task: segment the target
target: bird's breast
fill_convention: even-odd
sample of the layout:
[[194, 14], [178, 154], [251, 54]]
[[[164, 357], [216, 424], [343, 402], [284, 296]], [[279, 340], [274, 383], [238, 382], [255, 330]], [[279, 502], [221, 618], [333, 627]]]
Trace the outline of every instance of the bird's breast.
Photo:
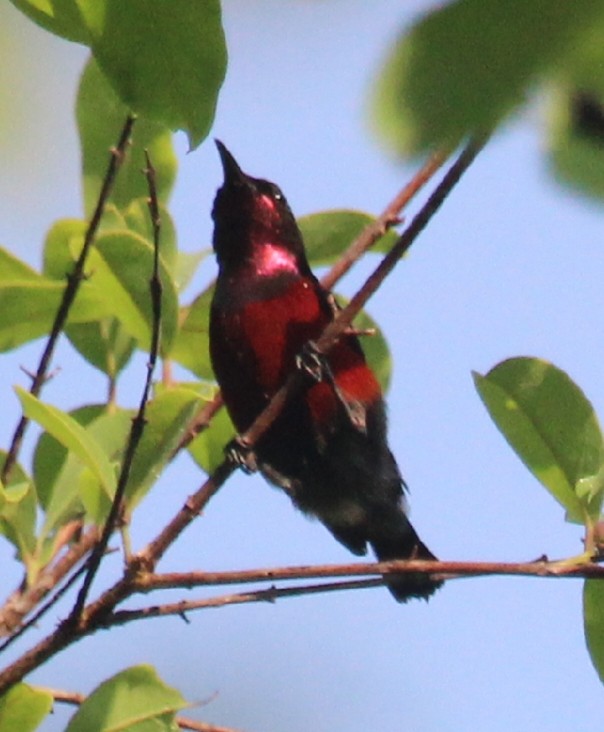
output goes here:
[[250, 300], [243, 305], [240, 314], [241, 331], [242, 337], [249, 348], [256, 356], [256, 367], [258, 380], [267, 392], [271, 393], [279, 387], [293, 367], [295, 358], [305, 343], [319, 336], [329, 319], [311, 282], [303, 278], [299, 278], [279, 292]]

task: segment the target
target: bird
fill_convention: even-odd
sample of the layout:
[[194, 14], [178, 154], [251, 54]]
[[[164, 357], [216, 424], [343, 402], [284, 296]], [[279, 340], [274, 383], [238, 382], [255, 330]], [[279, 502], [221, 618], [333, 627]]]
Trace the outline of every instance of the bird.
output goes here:
[[[275, 183], [245, 174], [222, 141], [216, 140], [225, 179], [216, 195], [212, 211], [214, 225], [213, 246], [219, 271], [211, 304], [209, 330], [211, 363], [227, 410], [237, 432], [244, 434], [300, 362], [312, 371], [313, 343], [338, 313], [333, 295], [323, 288], [309, 266], [300, 229], [284, 195]], [[355, 555], [365, 555], [369, 544], [379, 561], [402, 559], [436, 559], [420, 539], [407, 516], [406, 487], [387, 440], [386, 406], [378, 380], [367, 363], [357, 334], [349, 329], [319, 362], [322, 377], [308, 378], [254, 446], [255, 466], [270, 483], [284, 491], [304, 514], [319, 519], [335, 538]], [[438, 579], [420, 572], [385, 578], [386, 585], [398, 603], [414, 598], [428, 599], [442, 583]]]

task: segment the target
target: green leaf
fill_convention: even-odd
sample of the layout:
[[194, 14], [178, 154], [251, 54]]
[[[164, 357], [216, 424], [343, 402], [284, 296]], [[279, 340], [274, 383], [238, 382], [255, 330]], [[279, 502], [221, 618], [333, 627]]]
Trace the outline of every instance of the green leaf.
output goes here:
[[199, 434], [191, 443], [188, 448], [189, 452], [195, 461], [207, 474], [211, 474], [221, 463], [225, 458], [224, 448], [236, 436], [236, 431], [229, 417], [227, 410], [222, 408], [214, 416], [208, 428]]
[[165, 684], [157, 675], [154, 669], [146, 664], [129, 668], [117, 674], [97, 687], [83, 703], [71, 719], [66, 732], [113, 732], [119, 730], [129, 730], [127, 732], [174, 731], [174, 716], [177, 711], [188, 705], [186, 701], [177, 690]]
[[214, 381], [214, 377], [209, 354], [209, 310], [213, 292], [213, 287], [207, 289], [197, 296], [191, 305], [181, 309], [180, 321], [181, 325], [170, 353], [172, 359], [188, 369], [193, 373], [203, 379]]
[[590, 196], [603, 199], [604, 193], [604, 12], [599, 23], [594, 23], [575, 47], [573, 55], [560, 71], [554, 87], [548, 116], [549, 138], [549, 157], [554, 173], [560, 182]]
[[437, 146], [455, 146], [469, 134], [490, 130], [522, 102], [538, 81], [569, 64], [577, 48], [581, 47], [591, 27], [603, 17], [602, 4], [596, 0], [575, 0], [571, 3], [553, 3], [549, 0], [533, 0], [519, 3], [515, 0], [486, 3], [482, 0], [458, 0], [440, 7], [421, 18], [398, 42], [389, 54], [374, 92], [374, 114], [378, 132], [394, 151], [405, 154], [428, 150]]
[[[78, 93], [76, 112], [82, 155], [84, 205], [86, 216], [90, 216], [96, 205], [109, 161], [109, 151], [115, 145], [128, 113], [128, 108], [121, 103], [94, 61], [90, 61], [83, 72]], [[148, 150], [156, 172], [156, 182], [159, 200], [165, 203], [170, 195], [176, 175], [177, 163], [170, 132], [165, 126], [145, 119], [138, 119], [133, 129], [133, 140], [115, 183], [110, 199], [119, 209], [124, 209], [134, 200], [148, 195], [148, 184], [142, 171], [146, 166], [144, 150]], [[142, 27], [133, 32], [138, 41]], [[131, 37], [130, 42], [134, 53], [138, 45], [133, 43]], [[163, 58], [163, 54], [157, 54], [158, 59]], [[129, 79], [130, 74], [126, 69], [125, 74]]]
[[[47, 334], [50, 330], [64, 293], [66, 282], [62, 272], [60, 283], [42, 276], [0, 247], [0, 351], [6, 351]], [[104, 316], [103, 306], [87, 283], [83, 282], [69, 315], [70, 322], [82, 322]]]
[[[36, 492], [31, 480], [26, 474], [21, 466], [17, 464], [12, 471], [8, 484], [4, 487], [0, 482], [0, 532], [15, 546], [18, 558], [28, 565], [35, 549], [36, 539], [35, 535], [38, 503]], [[6, 451], [0, 451], [0, 464], [4, 463], [6, 456]]]
[[[55, 483], [63, 465], [68, 457], [68, 449], [48, 432], [43, 432], [39, 438], [34, 451], [33, 462], [33, 474], [41, 507], [46, 509]], [[87, 405], [71, 412], [70, 416], [74, 419], [84, 428], [106, 411], [106, 405]]]
[[587, 579], [584, 584], [583, 599], [584, 630], [587, 647], [593, 664], [601, 680], [604, 684], [604, 581], [593, 579]]
[[[96, 298], [100, 317], [94, 322], [69, 327], [65, 330], [75, 348], [92, 364], [111, 377], [115, 377], [127, 363], [135, 347], [132, 337], [137, 336], [145, 342], [150, 342], [151, 314], [149, 282], [153, 264], [153, 251], [150, 243], [138, 235], [126, 230], [126, 218], [112, 217], [115, 224], [123, 223], [121, 231], [104, 227], [104, 233], [97, 237], [97, 247], [91, 250], [87, 264], [88, 280], [84, 283], [89, 300]], [[63, 278], [65, 272], [71, 271], [81, 249], [86, 223], [75, 220], [61, 220], [52, 227], [46, 239], [44, 258], [44, 270], [50, 277]], [[167, 347], [176, 326], [176, 298], [175, 286], [162, 265], [161, 270], [163, 289], [162, 317], [164, 326], [164, 338], [168, 335]], [[128, 209], [131, 222], [142, 228], [138, 212], [141, 203], [137, 200]], [[123, 327], [113, 318], [107, 318], [106, 314], [116, 314]], [[98, 255], [105, 251], [104, 246], [108, 252], [104, 259]], [[169, 247], [165, 251], [168, 256], [173, 256]]]
[[[159, 247], [160, 255], [173, 276], [178, 255], [176, 230], [171, 216], [165, 205], [159, 204], [159, 211], [161, 222], [160, 228]], [[130, 230], [138, 234], [151, 244], [154, 240], [153, 229], [148, 203], [148, 197], [133, 200], [123, 212], [125, 222]]]
[[78, 259], [84, 243], [84, 239], [88, 224], [80, 219], [60, 219], [53, 224], [46, 235], [43, 257], [43, 272], [48, 278], [65, 282], [65, 278], [73, 271], [74, 266]]
[[[88, 283], [95, 288], [96, 292], [103, 296], [107, 306], [132, 337], [138, 341], [142, 348], [149, 350], [153, 317], [149, 284], [153, 269], [153, 247], [141, 237], [129, 231], [104, 233], [98, 237], [95, 249], [90, 258], [91, 275]], [[166, 267], [160, 259], [160, 276], [162, 284], [161, 325], [161, 340], [160, 349], [163, 355], [168, 354], [178, 326], [178, 300], [175, 284]]]
[[563, 372], [548, 362], [532, 358], [515, 358], [500, 363], [484, 376], [474, 374], [475, 385], [492, 418], [511, 446], [529, 469], [564, 507], [569, 520], [584, 523], [597, 520], [601, 509], [603, 495], [600, 489], [593, 496], [593, 487], [599, 485], [597, 480], [590, 483], [591, 491], [586, 491], [583, 481], [601, 475], [604, 463], [604, 446], [601, 431], [592, 406], [578, 386]]
[[128, 506], [131, 511], [137, 505], [156, 481], [163, 468], [171, 458], [192, 419], [202, 405], [202, 398], [194, 389], [183, 387], [178, 387], [165, 390], [158, 394], [147, 406], [145, 428], [135, 454], [130, 473], [126, 494]]
[[219, 0], [172, 0], [168, 3], [159, 3], [155, 0], [95, 0], [86, 4], [85, 14], [91, 34], [94, 57], [124, 104], [134, 111], [173, 130], [184, 130], [187, 134], [191, 148], [196, 148], [207, 135], [213, 122], [218, 94], [225, 75], [227, 59]]
[[[368, 225], [376, 221], [375, 217], [362, 212], [351, 210], [334, 210], [301, 217], [298, 222], [304, 241], [309, 260], [314, 267], [332, 264], [350, 245]], [[399, 237], [391, 230], [372, 247], [371, 251], [388, 251]]]
[[73, 417], [51, 405], [46, 404], [19, 387], [14, 387], [26, 416], [39, 424], [69, 450], [74, 453], [83, 464], [90, 469], [104, 489], [108, 496], [112, 497], [116, 484], [115, 473], [105, 453], [98, 443]]
[[190, 283], [201, 262], [210, 254], [211, 249], [204, 249], [197, 252], [178, 252], [177, 260], [174, 269], [173, 275], [179, 292], [183, 292]]
[[10, 0], [13, 4], [33, 21], [46, 30], [56, 35], [75, 42], [87, 43], [89, 39], [88, 30], [78, 7], [78, 3], [73, 0]]
[[[550, 111], [550, 126], [549, 153], [552, 170], [559, 181], [575, 190], [594, 198], [602, 200], [604, 195], [604, 93], [566, 88], [559, 90], [554, 96]], [[603, 58], [600, 66], [604, 63]]]
[[[80, 459], [72, 453], [68, 453], [64, 446], [50, 434], [46, 433], [40, 437], [34, 456], [34, 475], [37, 481], [42, 504], [45, 509], [45, 519], [40, 539], [44, 540], [51, 532], [71, 518], [84, 513], [84, 505], [91, 516], [92, 520], [100, 522], [104, 517], [103, 510], [109, 507], [109, 496], [91, 471], [85, 469]], [[73, 411], [69, 416], [79, 424], [102, 450], [115, 476], [130, 430], [132, 413], [128, 410], [107, 411], [106, 405], [89, 405]]]
[[34, 282], [39, 280], [40, 275], [25, 263], [20, 260], [7, 250], [0, 246], [0, 283], [2, 284], [16, 281], [23, 282], [31, 281]]
[[136, 342], [125, 330], [116, 318], [107, 318], [95, 322], [71, 325], [66, 328], [66, 333], [71, 343], [86, 360], [110, 378], [115, 379], [119, 373], [128, 363], [136, 347]]
[[19, 683], [11, 688], [0, 697], [0, 732], [33, 732], [52, 709], [53, 700], [50, 693], [35, 688], [24, 683]]

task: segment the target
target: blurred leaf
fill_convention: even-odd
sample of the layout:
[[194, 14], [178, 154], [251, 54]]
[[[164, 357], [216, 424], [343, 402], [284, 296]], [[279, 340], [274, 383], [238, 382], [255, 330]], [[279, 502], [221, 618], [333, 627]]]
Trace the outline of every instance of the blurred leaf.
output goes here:
[[[372, 216], [362, 212], [350, 210], [335, 210], [301, 217], [298, 221], [303, 237], [309, 260], [313, 267], [333, 264], [367, 226], [377, 219]], [[371, 251], [388, 251], [398, 239], [397, 233], [391, 230], [372, 247]]]
[[14, 5], [38, 25], [56, 35], [75, 42], [87, 43], [89, 39], [88, 30], [79, 10], [78, 3], [73, 0], [10, 0]]
[[600, 679], [604, 684], [604, 582], [596, 579], [587, 579], [584, 584], [583, 599], [584, 630], [586, 643], [593, 665], [597, 672]]
[[470, 133], [489, 131], [522, 102], [536, 83], [559, 68], [564, 68], [583, 42], [591, 26], [604, 16], [602, 3], [597, 0], [575, 0], [571, 3], [553, 3], [549, 0], [533, 0], [519, 3], [515, 0], [499, 0], [495, 3], [486, 3], [482, 0], [458, 0], [440, 7], [421, 18], [397, 43], [390, 52], [377, 84], [374, 99], [374, 112], [378, 132], [394, 151], [405, 154], [428, 150], [438, 146], [456, 146]]
[[40, 275], [25, 263], [20, 260], [10, 252], [2, 247], [0, 247], [0, 283], [8, 283], [16, 281], [25, 282], [30, 281], [34, 282], [40, 280]]
[[[160, 227], [159, 248], [160, 254], [169, 271], [174, 275], [178, 254], [176, 230], [171, 216], [167, 208], [160, 202], [159, 209], [161, 221]], [[154, 240], [152, 222], [146, 197], [132, 201], [124, 212], [125, 223], [133, 232], [137, 233], [152, 245]]]
[[[359, 335], [359, 339], [369, 365], [374, 372], [384, 392], [388, 392], [392, 370], [392, 359], [388, 344], [379, 326], [366, 311], [361, 311], [358, 316], [354, 319], [353, 326], [358, 331], [374, 331], [373, 334]], [[349, 301], [340, 295], [336, 295], [337, 302], [343, 308]]]
[[114, 471], [104, 451], [98, 443], [73, 417], [53, 406], [42, 402], [35, 397], [19, 387], [14, 387], [26, 416], [39, 424], [69, 450], [75, 454], [81, 462], [89, 468], [103, 487], [108, 496], [112, 496], [115, 489], [116, 480]]
[[[35, 489], [30, 478], [26, 474], [21, 466], [17, 464], [13, 468], [8, 484], [4, 487], [0, 482], [0, 531], [16, 548], [17, 557], [27, 565], [35, 549], [36, 540], [35, 536], [38, 501]], [[7, 453], [0, 449], [0, 464], [4, 464]]]
[[604, 94], [599, 95], [594, 92], [564, 89], [555, 94], [550, 111], [550, 161], [554, 173], [560, 182], [569, 185], [575, 190], [599, 199], [604, 198]]
[[212, 381], [214, 377], [210, 361], [209, 350], [209, 309], [213, 293], [213, 286], [201, 293], [189, 306], [182, 308], [180, 317], [181, 325], [170, 353], [171, 358], [201, 378]]
[[585, 194], [602, 199], [604, 190], [604, 12], [598, 22], [594, 22], [573, 50], [573, 56], [560, 70], [555, 81], [548, 118], [549, 126], [549, 150], [550, 160], [554, 173], [560, 181]]
[[110, 732], [116, 730], [128, 730], [128, 732], [174, 732], [177, 728], [174, 721], [174, 716], [177, 711], [188, 705], [186, 701], [177, 690], [165, 684], [157, 675], [154, 669], [146, 664], [129, 668], [117, 674], [97, 687], [78, 709], [67, 727], [66, 732]]
[[43, 262], [43, 272], [47, 277], [64, 282], [66, 277], [71, 273], [83, 247], [85, 235], [88, 225], [85, 221], [78, 219], [60, 219], [53, 224], [47, 233], [44, 245]]
[[51, 711], [53, 700], [51, 694], [37, 689], [24, 683], [19, 683], [11, 688], [0, 697], [0, 732], [33, 732]]
[[115, 379], [119, 373], [128, 363], [136, 347], [136, 342], [125, 330], [116, 318], [107, 318], [92, 323], [74, 324], [66, 327], [66, 334], [74, 347], [86, 360], [110, 378]]
[[[90, 282], [104, 297], [113, 314], [146, 351], [150, 345], [153, 316], [149, 283], [153, 268], [153, 250], [151, 245], [139, 236], [129, 231], [104, 233], [99, 236], [96, 243], [95, 251], [91, 252], [90, 262], [91, 272]], [[160, 259], [160, 275], [162, 283], [161, 331], [162, 337], [160, 347], [162, 354], [166, 355], [169, 351], [177, 329], [178, 301], [174, 283], [166, 267]]]
[[202, 399], [195, 390], [184, 387], [169, 388], [159, 394], [148, 404], [145, 428], [135, 454], [130, 473], [126, 495], [129, 509], [132, 510], [146, 494], [150, 488], [157, 480], [163, 468], [171, 458], [192, 419], [202, 404]]
[[207, 135], [213, 122], [218, 94], [226, 72], [227, 57], [219, 0], [173, 0], [169, 3], [159, 3], [154, 0], [96, 0], [84, 9], [92, 37], [92, 48], [95, 58], [123, 102], [134, 111], [173, 130], [185, 130], [191, 148], [197, 147]]
[[[81, 78], [77, 101], [76, 113], [82, 153], [84, 207], [86, 216], [90, 216], [95, 207], [109, 161], [109, 151], [115, 145], [128, 113], [128, 109], [118, 99], [96, 64], [91, 60], [86, 67]], [[172, 143], [172, 135], [166, 127], [146, 119], [138, 119], [133, 129], [133, 140], [118, 176], [110, 199], [122, 210], [134, 200], [148, 195], [148, 185], [145, 177], [141, 172], [146, 166], [144, 150], [148, 150], [156, 172], [158, 195], [161, 202], [166, 202], [172, 189], [176, 175], [177, 163]], [[157, 48], [164, 48], [161, 43], [155, 50], [157, 59], [164, 59], [163, 53], [157, 54]], [[139, 27], [134, 36], [138, 39], [143, 30]], [[134, 54], [138, 46], [132, 43], [132, 37], [130, 43]]]
[[184, 291], [195, 274], [200, 263], [208, 256], [211, 251], [210, 249], [204, 249], [197, 252], [178, 252], [176, 264], [174, 271], [174, 278], [179, 292]]
[[208, 428], [199, 434], [191, 443], [188, 448], [189, 452], [195, 461], [207, 474], [211, 474], [221, 463], [225, 458], [224, 449], [227, 445], [236, 435], [236, 431], [229, 417], [227, 410], [222, 408], [214, 416]]
[[592, 406], [578, 386], [563, 372], [548, 362], [531, 358], [516, 358], [502, 362], [484, 376], [474, 373], [475, 385], [493, 420], [522, 461], [562, 505], [567, 510], [567, 519], [581, 523], [598, 520], [603, 498], [602, 492], [590, 496], [580, 489], [581, 481], [601, 474], [604, 462], [604, 445], [599, 425]]

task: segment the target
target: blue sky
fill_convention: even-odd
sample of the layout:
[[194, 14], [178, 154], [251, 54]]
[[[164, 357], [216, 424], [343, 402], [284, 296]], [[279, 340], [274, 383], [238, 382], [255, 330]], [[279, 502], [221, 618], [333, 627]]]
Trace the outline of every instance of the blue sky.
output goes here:
[[[562, 511], [520, 463], [489, 420], [472, 384], [471, 370], [483, 373], [507, 356], [534, 355], [552, 360], [580, 384], [600, 414], [604, 411], [602, 314], [604, 258], [600, 209], [553, 183], [544, 158], [545, 127], [542, 107], [534, 103], [503, 126], [407, 257], [369, 305], [391, 343], [395, 368], [389, 398], [391, 447], [411, 488], [412, 520], [427, 543], [442, 559], [527, 560], [545, 554], [555, 558], [581, 552], [581, 528], [564, 523]], [[274, 605], [231, 608], [192, 615], [190, 626], [177, 619], [153, 621], [98, 635], [50, 662], [31, 677], [36, 683], [84, 691], [128, 664], [150, 662], [191, 700], [210, 700], [198, 713], [200, 718], [251, 731], [406, 729], [422, 732], [487, 728], [492, 731], [587, 729], [600, 715], [602, 690], [584, 647], [581, 613], [581, 582], [508, 578], [451, 581], [431, 602], [398, 606], [383, 589], [282, 601]], [[224, 13], [230, 63], [212, 135], [224, 140], [247, 172], [279, 183], [297, 215], [341, 206], [379, 213], [414, 171], [390, 159], [369, 131], [368, 93], [383, 56], [400, 29], [433, 3], [349, 0], [225, 0]], [[47, 36], [6, 5], [0, 12], [2, 53], [26, 72], [0, 70], [0, 95], [11, 93], [11, 117], [1, 116], [0, 243], [37, 266], [44, 233], [55, 218], [80, 215], [78, 146], [72, 111], [78, 75], [86, 56], [85, 50]], [[163, 569], [219, 569], [347, 561], [350, 557], [320, 525], [307, 521], [260, 478], [234, 477], [166, 559]], [[187, 156], [185, 138], [179, 134], [180, 173], [172, 208], [183, 249], [206, 247], [211, 237], [210, 208], [222, 174], [212, 143]], [[145, 504], [133, 528], [134, 542], [143, 542], [201, 481], [202, 475], [185, 459], [172, 466]], [[64, 345], [55, 360], [62, 369], [45, 392], [45, 399], [67, 407], [104, 396], [104, 382]], [[41, 348], [38, 342], [0, 360], [3, 383], [26, 383], [18, 365], [33, 366]], [[137, 401], [145, 361], [137, 359], [120, 392], [124, 404]], [[378, 260], [369, 255], [341, 288], [350, 295]], [[4, 445], [17, 417], [16, 400], [8, 394], [0, 434]], [[67, 715], [61, 710], [43, 726], [48, 732], [62, 729]], [[10, 587], [19, 579], [5, 551], [3, 556]], [[213, 260], [206, 260], [198, 283], [212, 274]]]

